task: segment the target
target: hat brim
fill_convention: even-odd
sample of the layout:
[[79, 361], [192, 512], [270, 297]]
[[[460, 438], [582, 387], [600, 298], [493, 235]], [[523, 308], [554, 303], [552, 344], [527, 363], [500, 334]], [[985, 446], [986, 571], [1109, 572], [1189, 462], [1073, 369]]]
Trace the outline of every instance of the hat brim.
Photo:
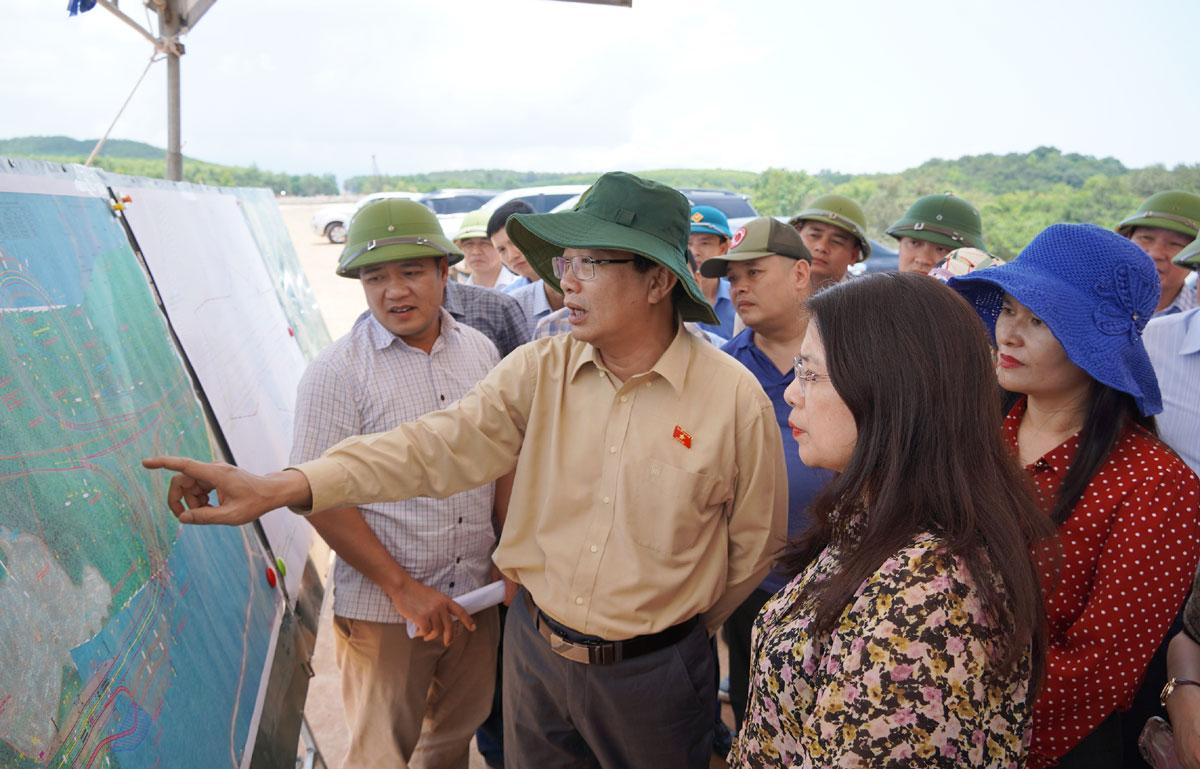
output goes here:
[[836, 227], [852, 235], [859, 244], [860, 251], [859, 262], [865, 261], [871, 254], [871, 245], [869, 240], [845, 225], [845, 221], [823, 216], [816, 214], [800, 214], [789, 219], [788, 223], [794, 227], [801, 221], [816, 221]]
[[556, 290], [562, 292], [559, 280], [553, 274], [552, 259], [562, 255], [565, 248], [605, 249], [633, 252], [669, 269], [684, 288], [685, 295], [677, 308], [683, 320], [714, 324], [719, 322], [712, 308], [705, 299], [688, 266], [683, 252], [657, 237], [633, 228], [605, 220], [581, 211], [566, 211], [546, 214], [513, 214], [506, 223], [506, 232], [539, 276]]
[[428, 239], [445, 250], [444, 252], [419, 244], [398, 244], [385, 246], [365, 252], [347, 264], [339, 264], [335, 273], [340, 276], [357, 279], [359, 271], [366, 267], [388, 262], [427, 258], [447, 257], [447, 265], [453, 265], [461, 261], [464, 257], [460, 250], [444, 236], [436, 236]]
[[[1133, 397], [1142, 415], [1149, 416], [1161, 411], [1161, 395], [1156, 382], [1139, 383], [1130, 372], [1154, 370], [1142, 343], [1114, 346], [1111, 351], [1102, 349], [1102, 343], [1115, 337], [1099, 334], [1091, 313], [1081, 317], [1077, 308], [1095, 304], [1095, 298], [1082, 292], [1076, 287], [1047, 274], [1033, 274], [1015, 262], [950, 278], [946, 283], [973, 304], [994, 342], [996, 322], [1000, 314], [1004, 295], [1009, 294], [1043, 321], [1073, 363], [1098, 381]], [[1113, 355], [1123, 358], [1117, 366], [1101, 364], [1111, 364]]]
[[804, 259], [772, 251], [758, 250], [760, 251], [741, 251], [707, 259], [700, 267], [701, 275], [708, 278], [723, 277], [727, 275], [729, 263], [749, 261], [771, 256], [781, 256], [799, 261]]
[[1200, 237], [1199, 237], [1182, 250], [1172, 259], [1172, 264], [1194, 270], [1200, 270]]
[[1164, 229], [1178, 233], [1194, 239], [1200, 234], [1197, 229], [1191, 228], [1180, 222], [1154, 217], [1135, 216], [1121, 222], [1116, 229], [1117, 233], [1127, 238], [1131, 237], [1134, 229], [1140, 227]]
[[691, 224], [689, 234], [713, 234], [718, 236], [727, 240], [731, 239], [731, 234], [710, 223], [701, 222]]
[[982, 243], [964, 235], [962, 239], [957, 241], [950, 237], [939, 233], [926, 230], [918, 230], [910, 228], [897, 228], [893, 227], [885, 233], [898, 241], [902, 237], [907, 237], [917, 240], [929, 242], [952, 249], [967, 247], [985, 250]]
[[485, 227], [474, 227], [469, 229], [463, 230], [457, 233], [453, 239], [456, 243], [465, 240], [478, 238], [488, 240], [488, 235]]

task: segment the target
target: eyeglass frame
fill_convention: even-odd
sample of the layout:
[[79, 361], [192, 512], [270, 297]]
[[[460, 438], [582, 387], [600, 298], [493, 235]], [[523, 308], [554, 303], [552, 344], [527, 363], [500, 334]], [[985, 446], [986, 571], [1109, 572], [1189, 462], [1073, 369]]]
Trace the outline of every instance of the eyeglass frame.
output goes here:
[[795, 380], [801, 396], [806, 396], [810, 388], [811, 384], [821, 381], [831, 381], [831, 376], [828, 374], [820, 374], [809, 369], [805, 364], [803, 356], [794, 356], [793, 369]]
[[[635, 262], [637, 258], [621, 259], [599, 259], [587, 256], [574, 256], [570, 258], [561, 255], [552, 257], [551, 262], [552, 270], [555, 278], [561, 280], [566, 273], [566, 266], [570, 264], [570, 270], [579, 281], [589, 281], [595, 279], [595, 265], [630, 263]], [[581, 274], [575, 265], [580, 263], [591, 265], [591, 273], [586, 277]]]

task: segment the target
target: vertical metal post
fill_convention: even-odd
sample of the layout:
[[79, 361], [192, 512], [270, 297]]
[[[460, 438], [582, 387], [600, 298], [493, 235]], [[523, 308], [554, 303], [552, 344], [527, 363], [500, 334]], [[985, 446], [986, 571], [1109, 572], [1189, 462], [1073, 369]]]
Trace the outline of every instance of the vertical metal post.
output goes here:
[[160, 28], [160, 36], [165, 43], [167, 62], [167, 117], [168, 129], [166, 163], [166, 176], [168, 180], [181, 181], [183, 176], [182, 167], [181, 138], [180, 56], [184, 50], [177, 40], [180, 29], [179, 16], [171, 3], [165, 3], [159, 8]]

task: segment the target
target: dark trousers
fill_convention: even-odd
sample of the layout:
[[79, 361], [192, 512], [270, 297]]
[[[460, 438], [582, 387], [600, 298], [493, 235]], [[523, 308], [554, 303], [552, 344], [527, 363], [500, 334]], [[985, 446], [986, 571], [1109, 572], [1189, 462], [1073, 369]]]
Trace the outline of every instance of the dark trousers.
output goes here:
[[729, 617], [724, 624], [725, 638], [728, 650], [730, 689], [730, 702], [735, 720], [735, 733], [740, 732], [746, 713], [751, 663], [751, 636], [754, 623], [765, 602], [770, 599], [772, 593], [756, 588], [748, 597]]
[[714, 665], [706, 631], [700, 623], [678, 643], [648, 654], [609, 665], [586, 665], [562, 658], [550, 650], [548, 642], [538, 633], [525, 598], [518, 596], [508, 612], [504, 643], [504, 749], [507, 769], [706, 769], [712, 754], [713, 733]]
[[1121, 769], [1123, 764], [1122, 735], [1122, 718], [1120, 713], [1113, 713], [1061, 759], [1055, 769]]
[[500, 769], [504, 768], [503, 745], [503, 729], [502, 706], [503, 636], [507, 611], [507, 606], [499, 605], [501, 642], [497, 650], [497, 658], [496, 681], [492, 709], [488, 717], [476, 732], [477, 747], [489, 769]]

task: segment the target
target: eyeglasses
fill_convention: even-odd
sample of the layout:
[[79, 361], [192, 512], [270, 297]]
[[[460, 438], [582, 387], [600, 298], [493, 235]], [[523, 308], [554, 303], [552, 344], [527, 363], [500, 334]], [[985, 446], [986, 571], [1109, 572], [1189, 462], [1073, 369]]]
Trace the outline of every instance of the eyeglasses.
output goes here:
[[576, 278], [582, 281], [591, 281], [595, 276], [595, 265], [632, 263], [635, 259], [596, 259], [591, 257], [579, 256], [568, 258], [560, 256], [552, 258], [552, 268], [555, 277], [561, 280], [564, 276], [569, 266]]
[[816, 382], [823, 381], [828, 381], [832, 378], [827, 374], [819, 374], [807, 368], [803, 360], [799, 355], [794, 358], [794, 365], [795, 379], [801, 396], [806, 396], [811, 385]]

